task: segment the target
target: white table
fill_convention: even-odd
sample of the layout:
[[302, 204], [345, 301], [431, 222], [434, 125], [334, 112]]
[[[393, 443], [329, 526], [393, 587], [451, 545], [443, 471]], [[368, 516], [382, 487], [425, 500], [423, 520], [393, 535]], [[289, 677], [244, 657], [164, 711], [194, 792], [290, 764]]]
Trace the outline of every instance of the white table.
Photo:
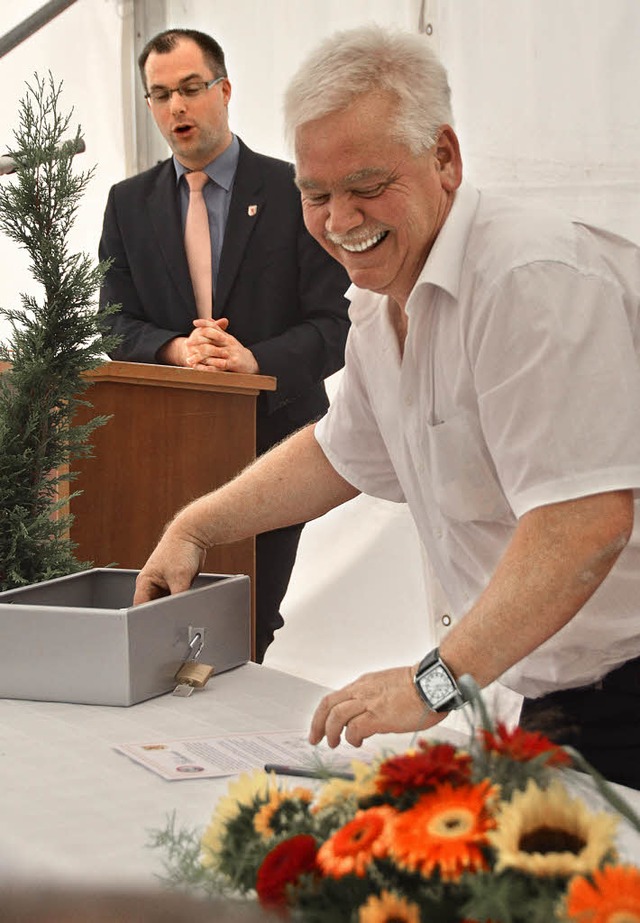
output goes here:
[[242, 732], [306, 729], [313, 711], [325, 689], [305, 680], [250, 663], [214, 678], [206, 688], [185, 699], [168, 694], [128, 708], [9, 700], [0, 700], [0, 868], [12, 877], [27, 876], [31, 880], [144, 886], [157, 883], [155, 876], [162, 871], [162, 851], [148, 848], [150, 830], [163, 828], [173, 810], [179, 825], [202, 827], [206, 825], [218, 797], [226, 791], [229, 778], [166, 781], [113, 749], [115, 744], [194, 737], [206, 737]]
[[[164, 828], [169, 815], [175, 811], [178, 825], [201, 828], [207, 823], [218, 797], [226, 791], [229, 779], [190, 779], [168, 782], [112, 749], [116, 744], [258, 731], [306, 729], [311, 715], [324, 690], [314, 683], [252, 663], [214, 678], [205, 689], [183, 699], [169, 694], [129, 708], [89, 706], [0, 699], [0, 877], [25, 878], [31, 883], [49, 882], [146, 887], [157, 883], [156, 876], [162, 873], [162, 851], [148, 848], [150, 830]], [[640, 838], [628, 830], [620, 841], [625, 858], [640, 859]], [[640, 792], [629, 795], [640, 812]], [[380, 746], [389, 742], [385, 736], [377, 741]]]

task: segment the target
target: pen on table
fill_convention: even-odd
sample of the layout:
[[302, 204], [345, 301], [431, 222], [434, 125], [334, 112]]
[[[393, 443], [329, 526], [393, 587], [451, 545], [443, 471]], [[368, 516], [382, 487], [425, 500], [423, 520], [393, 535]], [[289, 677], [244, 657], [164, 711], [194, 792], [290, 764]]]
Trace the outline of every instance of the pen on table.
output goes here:
[[289, 766], [289, 765], [267, 763], [264, 767], [265, 772], [274, 772], [279, 775], [284, 775], [308, 778], [319, 779], [339, 778], [349, 780], [354, 780], [355, 776], [352, 772], [334, 770], [330, 768], [318, 769]]

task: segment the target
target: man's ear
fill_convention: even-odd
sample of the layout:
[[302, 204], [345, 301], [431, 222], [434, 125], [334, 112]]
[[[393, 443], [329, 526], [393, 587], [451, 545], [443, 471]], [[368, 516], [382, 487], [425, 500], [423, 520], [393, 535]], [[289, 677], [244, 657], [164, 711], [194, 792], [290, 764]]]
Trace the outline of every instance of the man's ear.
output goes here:
[[434, 147], [434, 154], [437, 168], [439, 172], [441, 184], [446, 191], [451, 192], [456, 191], [462, 180], [462, 161], [459, 143], [456, 133], [451, 126], [445, 124], [440, 127], [440, 132]]

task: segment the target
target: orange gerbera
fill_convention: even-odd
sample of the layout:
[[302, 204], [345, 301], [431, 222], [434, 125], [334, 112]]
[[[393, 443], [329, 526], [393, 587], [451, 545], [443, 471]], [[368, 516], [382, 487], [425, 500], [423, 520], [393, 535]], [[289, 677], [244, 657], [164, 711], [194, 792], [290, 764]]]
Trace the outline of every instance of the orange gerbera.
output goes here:
[[326, 875], [338, 878], [348, 874], [353, 874], [363, 877], [370, 862], [375, 858], [382, 858], [388, 854], [388, 827], [395, 813], [391, 807], [381, 806], [357, 812], [354, 818], [332, 836], [320, 847], [317, 857], [317, 864]]
[[546, 765], [553, 766], [571, 765], [571, 758], [563, 749], [538, 732], [527, 731], [517, 726], [511, 730], [502, 722], [498, 722], [495, 733], [480, 729], [479, 735], [487, 752], [493, 752], [519, 762], [528, 762], [542, 754], [546, 754]]
[[496, 825], [489, 812], [489, 805], [497, 791], [487, 779], [478, 784], [454, 787], [446, 782], [436, 791], [423, 795], [410, 810], [396, 815], [390, 830], [390, 853], [402, 866], [429, 875], [438, 869], [443, 879], [457, 880], [464, 871], [477, 871], [488, 867], [482, 848], [487, 844], [487, 832]]
[[607, 866], [592, 873], [591, 879], [582, 876], [576, 877], [571, 881], [567, 894], [566, 903], [567, 919], [573, 923], [640, 923], [640, 869], [629, 866]]
[[297, 801], [308, 805], [313, 798], [313, 793], [308, 789], [300, 787], [291, 790], [281, 791], [273, 788], [269, 793], [269, 800], [257, 812], [253, 820], [254, 828], [266, 841], [279, 832], [274, 826], [274, 819], [283, 805], [290, 804], [294, 808]]
[[420, 923], [420, 908], [414, 903], [406, 901], [405, 899], [387, 891], [382, 891], [380, 896], [374, 895], [370, 896], [364, 905], [359, 908], [358, 923]]

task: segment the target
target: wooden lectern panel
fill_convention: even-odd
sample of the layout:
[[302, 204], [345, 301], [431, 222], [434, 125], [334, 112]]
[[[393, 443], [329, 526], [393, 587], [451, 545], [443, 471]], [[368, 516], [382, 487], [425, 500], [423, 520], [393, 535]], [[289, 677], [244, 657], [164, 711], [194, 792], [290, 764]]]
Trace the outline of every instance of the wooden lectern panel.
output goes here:
[[[256, 402], [259, 391], [275, 389], [275, 380], [268, 377], [206, 372], [136, 363], [109, 362], [88, 376], [92, 382], [86, 396], [92, 406], [79, 413], [78, 423], [104, 413], [111, 419], [92, 433], [93, 457], [75, 461], [71, 468], [79, 472], [70, 489], [83, 491], [71, 500], [71, 539], [77, 543], [77, 559], [93, 561], [93, 565], [140, 569], [156, 544], [166, 523], [184, 504], [226, 482], [255, 458]], [[242, 573], [250, 575], [253, 589], [255, 574], [255, 539], [248, 539], [237, 543], [217, 546], [208, 552], [204, 570], [214, 573]]]

